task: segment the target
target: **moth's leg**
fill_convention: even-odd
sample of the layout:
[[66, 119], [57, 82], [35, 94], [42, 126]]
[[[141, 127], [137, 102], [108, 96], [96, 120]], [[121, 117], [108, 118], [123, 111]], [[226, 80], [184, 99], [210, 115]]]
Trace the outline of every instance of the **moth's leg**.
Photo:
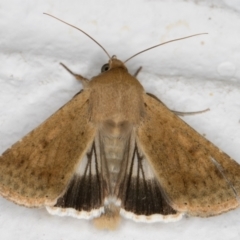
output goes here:
[[142, 69], [141, 65], [137, 70], [133, 76], [136, 77], [137, 77], [138, 74]]
[[[210, 110], [208, 107], [207, 109], [199, 111], [191, 112], [182, 112], [169, 109], [169, 110], [179, 116], [183, 116], [192, 115], [198, 114], [206, 112]], [[157, 100], [162, 104], [167, 107], [165, 104], [154, 95], [150, 93], [148, 93], [146, 94]]]
[[83, 85], [84, 88], [88, 85], [89, 81], [89, 80], [80, 75], [73, 72], [66, 66], [62, 63], [59, 64], [64, 67], [69, 73], [73, 75], [76, 79], [81, 81]]
[[210, 110], [208, 107], [207, 109], [199, 111], [193, 112], [181, 112], [172, 110], [170, 111], [176, 114], [176, 115], [181, 116], [193, 115], [202, 113], [206, 112]]

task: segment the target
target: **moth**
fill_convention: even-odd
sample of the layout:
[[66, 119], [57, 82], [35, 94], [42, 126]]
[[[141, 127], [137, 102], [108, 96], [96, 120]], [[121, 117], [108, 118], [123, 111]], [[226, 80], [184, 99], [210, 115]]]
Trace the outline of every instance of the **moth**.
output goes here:
[[115, 228], [118, 224], [121, 216], [135, 220], [151, 222], [158, 221], [172, 221], [179, 220], [184, 214], [202, 217], [214, 216], [239, 207], [240, 181], [240, 165], [189, 126], [170, 110], [155, 96], [146, 92], [136, 77], [129, 74], [125, 64], [114, 56], [110, 57], [106, 50], [102, 47], [110, 59], [107, 64], [103, 65], [101, 73], [90, 80], [74, 73], [62, 64], [66, 69], [82, 82], [84, 88], [70, 101], [39, 126], [3, 153], [0, 159], [0, 195], [20, 205], [28, 207], [46, 207], [50, 213], [62, 216], [71, 216], [79, 218], [93, 219], [98, 227]]

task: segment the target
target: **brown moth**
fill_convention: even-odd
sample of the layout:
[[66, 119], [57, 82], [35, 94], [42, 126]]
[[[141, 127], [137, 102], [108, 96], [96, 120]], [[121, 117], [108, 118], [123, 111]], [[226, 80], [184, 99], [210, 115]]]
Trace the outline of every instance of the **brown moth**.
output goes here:
[[117, 226], [121, 215], [137, 221], [174, 221], [179, 219], [185, 214], [196, 216], [206, 217], [220, 214], [239, 207], [240, 181], [240, 165], [185, 123], [153, 95], [145, 92], [142, 86], [135, 77], [129, 74], [124, 62], [112, 57], [104, 50], [110, 58], [108, 64], [103, 66], [102, 73], [90, 80], [73, 73], [63, 65], [66, 69], [82, 82], [84, 89], [78, 93], [75, 97], [39, 126], [10, 148], [4, 152], [0, 158], [0, 195], [20, 205], [31, 207], [47, 207], [48, 212], [62, 216], [66, 215], [80, 218], [95, 219], [95, 223], [100, 227], [113, 228]]

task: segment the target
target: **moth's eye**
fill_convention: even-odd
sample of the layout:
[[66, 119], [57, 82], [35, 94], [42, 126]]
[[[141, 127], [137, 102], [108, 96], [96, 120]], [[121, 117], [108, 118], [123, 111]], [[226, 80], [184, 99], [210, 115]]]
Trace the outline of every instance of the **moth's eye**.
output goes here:
[[107, 63], [108, 64], [104, 64], [101, 69], [101, 72], [105, 72], [109, 70], [109, 64]]

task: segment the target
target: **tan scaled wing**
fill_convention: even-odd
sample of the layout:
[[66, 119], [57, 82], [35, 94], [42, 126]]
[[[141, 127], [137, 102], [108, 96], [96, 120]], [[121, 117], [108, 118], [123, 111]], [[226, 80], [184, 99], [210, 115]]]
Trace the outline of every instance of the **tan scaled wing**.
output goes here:
[[69, 102], [38, 127], [32, 131], [22, 139], [16, 143], [9, 149], [4, 152], [0, 158], [0, 195], [18, 204], [33, 207], [45, 205], [54, 205], [61, 194], [63, 194], [67, 186], [71, 179], [78, 164], [92, 144], [95, 134], [95, 129], [89, 121], [88, 111], [89, 106], [88, 101], [89, 95], [89, 91], [83, 91], [78, 94]]
[[195, 131], [167, 108], [155, 97], [146, 94], [144, 95], [145, 115], [143, 122], [137, 131], [137, 141], [153, 170], [155, 175], [159, 182], [163, 194], [170, 205], [177, 211], [187, 213], [191, 215], [200, 216], [204, 217], [219, 214], [235, 208], [239, 206], [240, 186], [240, 165]]

